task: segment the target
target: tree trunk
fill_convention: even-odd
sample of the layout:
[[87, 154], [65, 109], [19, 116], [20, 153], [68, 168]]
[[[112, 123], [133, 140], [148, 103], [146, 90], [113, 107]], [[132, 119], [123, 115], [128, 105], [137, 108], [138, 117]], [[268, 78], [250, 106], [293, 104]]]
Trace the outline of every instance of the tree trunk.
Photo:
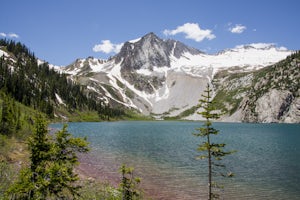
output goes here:
[[[209, 169], [208, 178], [208, 188], [209, 186], [208, 190], [209, 188], [208, 193], [208, 200], [211, 200], [212, 198], [212, 189], [211, 191], [212, 185], [212, 170], [211, 155], [211, 151], [210, 140], [209, 133], [207, 134], [208, 150], [208, 171]], [[209, 131], [209, 127], [207, 127], [207, 132]]]

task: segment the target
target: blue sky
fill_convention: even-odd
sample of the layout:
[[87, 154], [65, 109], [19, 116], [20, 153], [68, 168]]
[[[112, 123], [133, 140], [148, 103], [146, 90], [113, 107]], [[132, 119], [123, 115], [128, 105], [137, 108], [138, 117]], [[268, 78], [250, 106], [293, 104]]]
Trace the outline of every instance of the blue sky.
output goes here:
[[0, 16], [0, 37], [20, 41], [29, 47], [38, 57], [56, 65], [68, 65], [76, 59], [91, 56], [98, 58], [106, 58], [115, 54], [123, 42], [141, 37], [151, 31], [163, 39], [176, 39], [190, 46], [209, 53], [216, 53], [221, 50], [234, 47], [238, 45], [254, 43], [273, 43], [280, 47], [283, 46], [291, 50], [300, 50], [300, 0], [278, 0], [274, 1], [262, 0], [142, 0], [10, 0], [0, 0], [1, 9]]

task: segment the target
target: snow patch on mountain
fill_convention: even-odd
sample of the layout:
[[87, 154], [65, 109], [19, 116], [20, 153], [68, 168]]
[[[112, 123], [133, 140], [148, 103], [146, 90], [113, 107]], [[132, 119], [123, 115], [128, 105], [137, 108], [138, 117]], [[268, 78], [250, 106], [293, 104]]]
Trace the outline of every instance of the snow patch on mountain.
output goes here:
[[131, 43], [135, 43], [141, 40], [141, 38], [137, 38], [137, 39], [130, 40], [129, 42]]
[[[10, 62], [15, 63], [17, 62], [15, 58], [9, 55], [10, 54], [5, 51], [1, 49], [1, 46], [0, 48], [0, 57], [4, 57], [5, 60], [9, 60]], [[13, 71], [14, 67], [12, 66], [10, 66]]]
[[64, 66], [59, 66], [51, 64], [50, 64], [47, 62], [43, 60], [39, 59], [37, 59], [38, 66], [39, 65], [41, 65], [47, 63], [50, 69], [54, 69], [56, 71], [61, 73], [64, 72]]
[[4, 57], [8, 57], [9, 56], [8, 53], [0, 49], [0, 56], [1, 58], [4, 54]]
[[113, 63], [112, 67], [107, 71], [106, 72], [109, 79], [109, 82], [113, 88], [114, 88], [118, 91], [119, 91], [122, 96], [122, 100], [123, 98], [124, 102], [119, 102], [121, 101], [114, 99], [110, 94], [109, 96], [117, 102], [127, 107], [136, 108], [134, 109], [140, 110], [141, 113], [142, 111], [142, 110], [136, 106], [132, 100], [125, 94], [124, 88], [121, 88], [117, 82], [117, 81], [121, 82], [124, 86], [128, 88], [140, 97], [150, 104], [152, 103], [149, 100], [148, 102], [148, 97], [147, 93], [137, 90], [135, 87], [122, 78], [121, 73], [121, 68], [120, 63], [117, 64]]
[[141, 69], [136, 70], [137, 73], [145, 76], [164, 76], [166, 77], [169, 70], [173, 70], [166, 66], [164, 67], [158, 67], [154, 66], [152, 70], [148, 69], [141, 68]]
[[[202, 70], [192, 71], [201, 74], [203, 70], [210, 68], [214, 70], [214, 74], [218, 71], [224, 69], [232, 67], [242, 67], [244, 71], [256, 70], [263, 67], [273, 64], [285, 58], [292, 53], [288, 51], [279, 50], [273, 46], [268, 45], [260, 43], [261, 44], [252, 44], [251, 46], [252, 48], [246, 48], [246, 46], [239, 46], [233, 49], [227, 50], [222, 52], [218, 54], [212, 55], [207, 54], [193, 55], [189, 53], [185, 53], [178, 59], [172, 57], [171, 61], [171, 65], [173, 69], [182, 69], [191, 68], [189, 69], [201, 68]], [[254, 48], [255, 47], [261, 47], [259, 48]]]
[[66, 105], [63, 101], [61, 97], [56, 93], [55, 92], [55, 96], [59, 104], [64, 105], [62, 106], [66, 106]]
[[[130, 84], [129, 82], [122, 78], [121, 71], [121, 67], [119, 62], [119, 64], [115, 64], [111, 69], [111, 71], [107, 73], [107, 75], [110, 79], [110, 84], [119, 91], [122, 91], [123, 89], [119, 87], [118, 83], [117, 85], [117, 80], [121, 82], [121, 83], [132, 91], [139, 97], [145, 101], [145, 102], [151, 106], [156, 102], [162, 99], [166, 99], [168, 96], [169, 89], [168, 91], [167, 85], [159, 89], [155, 89], [154, 86], [154, 93], [150, 94], [144, 91], [141, 91], [135, 88], [134, 85]], [[140, 69], [139, 73], [143, 74], [144, 75], [150, 75], [153, 73], [163, 73], [163, 75], [166, 75], [167, 67], [163, 68], [158, 68], [156, 66], [152, 72], [148, 70], [144, 69]], [[128, 99], [127, 100], [129, 104], [127, 106], [137, 108], [132, 101], [126, 96], [124, 92], [122, 94], [124, 99]]]

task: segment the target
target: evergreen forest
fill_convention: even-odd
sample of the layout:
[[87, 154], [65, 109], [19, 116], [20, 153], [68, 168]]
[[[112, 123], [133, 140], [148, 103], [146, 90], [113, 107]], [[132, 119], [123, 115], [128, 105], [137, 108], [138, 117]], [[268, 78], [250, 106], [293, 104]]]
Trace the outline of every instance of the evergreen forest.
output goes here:
[[72, 114], [80, 112], [89, 111], [97, 113], [99, 120], [108, 120], [114, 118], [119, 118], [126, 113], [121, 109], [115, 108], [111, 108], [110, 105], [106, 104], [100, 99], [96, 99], [94, 94], [86, 91], [86, 86], [79, 85], [69, 78], [64, 74], [50, 67], [48, 63], [38, 60], [32, 52], [23, 44], [10, 40], [0, 39], [0, 47], [2, 51], [7, 52], [0, 59], [0, 91], [14, 100], [41, 112], [47, 115], [51, 119], [56, 118], [64, 118], [65, 113]]

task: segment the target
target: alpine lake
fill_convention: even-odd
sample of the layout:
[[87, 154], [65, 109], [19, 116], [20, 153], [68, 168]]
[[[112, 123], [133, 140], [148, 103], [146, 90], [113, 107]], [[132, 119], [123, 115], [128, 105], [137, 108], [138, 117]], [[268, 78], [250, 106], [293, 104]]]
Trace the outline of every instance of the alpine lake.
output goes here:
[[[120, 182], [119, 168], [123, 163], [134, 168], [134, 175], [142, 179], [141, 186], [147, 195], [155, 199], [184, 199], [188, 200], [201, 199], [207, 199], [207, 160], [199, 160], [195, 158], [201, 153], [197, 151], [197, 146], [204, 140], [199, 137], [195, 137], [196, 129], [202, 126], [202, 122], [176, 121], [118, 121], [120, 122], [68, 123], [68, 131], [77, 137], [86, 137], [90, 144], [91, 151], [85, 155], [80, 155], [80, 168], [87, 176], [102, 180], [107, 180], [116, 185]], [[236, 153], [225, 156], [222, 162], [236, 176], [229, 178], [217, 178], [214, 180], [225, 187], [218, 191], [222, 199], [268, 199], [272, 200], [293, 199], [300, 199], [300, 124], [268, 124], [234, 123], [213, 123], [213, 127], [221, 132], [217, 135], [212, 137], [212, 142], [221, 142], [226, 144], [226, 150], [236, 150]], [[56, 123], [49, 126], [53, 130], [60, 130], [64, 124]]]

